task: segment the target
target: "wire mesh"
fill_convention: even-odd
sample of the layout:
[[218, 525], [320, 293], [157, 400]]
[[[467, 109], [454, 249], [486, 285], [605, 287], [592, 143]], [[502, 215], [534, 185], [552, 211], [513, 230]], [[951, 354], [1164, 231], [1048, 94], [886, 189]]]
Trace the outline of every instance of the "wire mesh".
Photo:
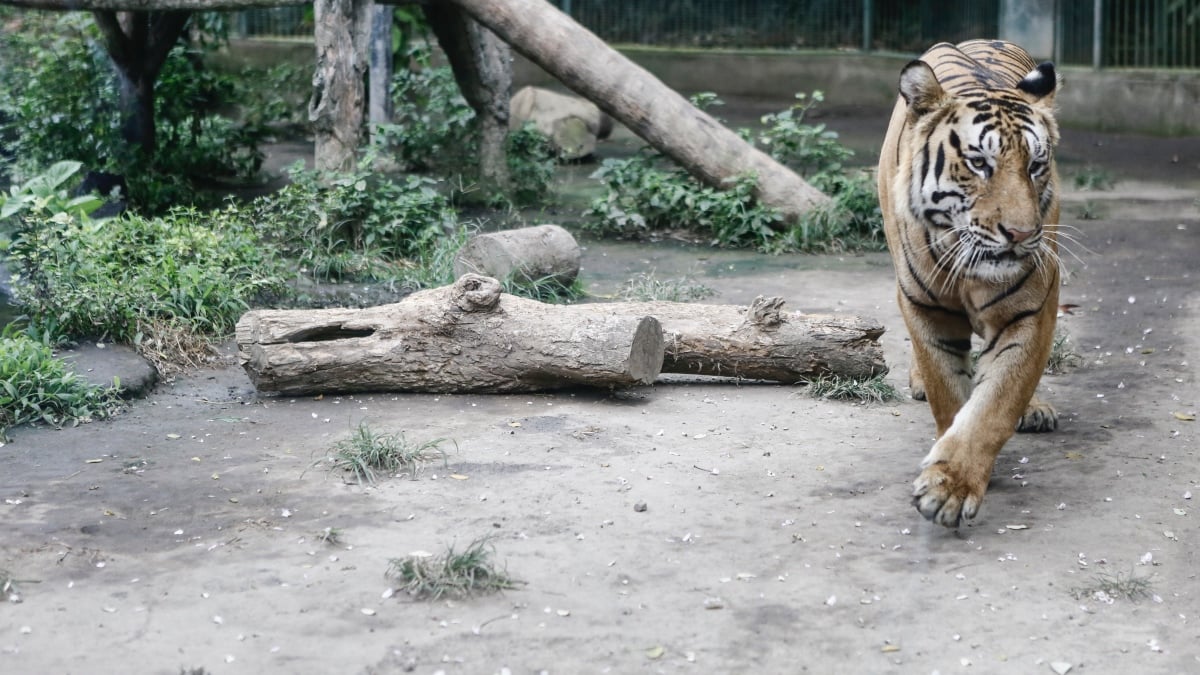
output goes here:
[[[836, 49], [919, 53], [935, 42], [998, 36], [1001, 3], [1011, 0], [552, 0], [563, 11], [609, 43], [673, 47], [761, 49]], [[1114, 67], [1200, 68], [1200, 0], [1057, 0], [1054, 11], [1056, 59], [1064, 64]], [[232, 24], [239, 35], [297, 37], [312, 35], [312, 6], [294, 6], [238, 12]]]

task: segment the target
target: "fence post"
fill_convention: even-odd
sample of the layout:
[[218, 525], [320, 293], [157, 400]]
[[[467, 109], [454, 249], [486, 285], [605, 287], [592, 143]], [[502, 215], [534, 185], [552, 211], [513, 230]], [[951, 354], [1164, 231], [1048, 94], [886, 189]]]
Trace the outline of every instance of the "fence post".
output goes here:
[[862, 52], [871, 52], [873, 38], [872, 32], [873, 20], [873, 0], [862, 0]]
[[1094, 0], [1093, 5], [1093, 34], [1092, 65], [1094, 69], [1099, 70], [1102, 65], [1102, 20], [1103, 0]]

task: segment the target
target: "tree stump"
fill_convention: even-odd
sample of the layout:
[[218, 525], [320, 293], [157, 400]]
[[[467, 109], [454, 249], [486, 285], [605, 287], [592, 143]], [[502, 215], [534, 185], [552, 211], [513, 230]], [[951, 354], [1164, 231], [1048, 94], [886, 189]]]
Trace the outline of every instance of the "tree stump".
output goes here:
[[538, 226], [475, 235], [461, 248], [454, 261], [454, 272], [456, 276], [475, 273], [503, 280], [511, 278], [526, 282], [546, 280], [554, 282], [565, 288], [570, 287], [580, 272], [582, 254], [579, 245], [570, 233], [558, 225], [545, 224]]
[[287, 310], [248, 311], [236, 325], [236, 339], [241, 363], [259, 391], [287, 395], [380, 391], [494, 393], [540, 391], [574, 386], [623, 387], [652, 383], [662, 368], [664, 352], [662, 327], [656, 318], [619, 313], [602, 305], [554, 306], [501, 293], [497, 280], [468, 273], [451, 286], [419, 292], [400, 302], [367, 309]]

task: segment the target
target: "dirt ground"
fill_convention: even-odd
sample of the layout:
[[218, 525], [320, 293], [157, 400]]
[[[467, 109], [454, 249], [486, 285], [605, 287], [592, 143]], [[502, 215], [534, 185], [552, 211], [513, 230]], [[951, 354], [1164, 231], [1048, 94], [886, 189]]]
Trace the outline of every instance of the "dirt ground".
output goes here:
[[[934, 434], [927, 405], [910, 400], [867, 406], [811, 400], [796, 386], [674, 377], [635, 391], [486, 396], [401, 394], [285, 399], [260, 398], [237, 366], [199, 372], [162, 386], [115, 419], [61, 431], [21, 428], [0, 451], [0, 566], [14, 576], [22, 602], [0, 604], [0, 672], [9, 673], [337, 673], [1061, 673], [1200, 672], [1200, 465], [1196, 432], [1200, 225], [1200, 142], [1067, 131], [1060, 156], [1066, 176], [1088, 164], [1102, 166], [1120, 181], [1111, 193], [1069, 192], [1063, 220], [1078, 228], [1062, 300], [1080, 307], [1060, 320], [1085, 358], [1082, 368], [1042, 381], [1062, 418], [1057, 433], [1015, 436], [1000, 456], [982, 515], [970, 526], [951, 531], [925, 522], [909, 504], [910, 484]], [[745, 304], [758, 294], [783, 296], [794, 310], [872, 315], [889, 328], [883, 340], [895, 386], [907, 384], [908, 350], [886, 254], [772, 257], [667, 244], [640, 245], [586, 241], [584, 279], [592, 292], [607, 293], [635, 273], [653, 269], [661, 279], [688, 275], [718, 291], [716, 302]], [[518, 589], [465, 600], [420, 601], [386, 596], [388, 560], [420, 550], [439, 553], [487, 535]], [[362, 421], [413, 440], [447, 439], [448, 465], [432, 464], [421, 476], [360, 488], [310, 466]], [[849, 113], [827, 118], [867, 155], [883, 128], [883, 113]], [[329, 547], [316, 538], [327, 526], [341, 530], [342, 544]]]

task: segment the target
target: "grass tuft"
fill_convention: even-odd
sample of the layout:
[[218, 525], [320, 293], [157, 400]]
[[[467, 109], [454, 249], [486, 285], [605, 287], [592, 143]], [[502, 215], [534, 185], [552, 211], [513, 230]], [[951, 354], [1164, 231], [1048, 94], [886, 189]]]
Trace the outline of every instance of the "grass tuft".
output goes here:
[[1086, 585], [1073, 588], [1069, 591], [1076, 600], [1092, 599], [1107, 603], [1120, 599], [1135, 601], [1145, 598], [1150, 597], [1153, 586], [1153, 576], [1138, 576], [1131, 571], [1127, 574], [1119, 572], [1115, 574], [1099, 573]]
[[0, 568], [0, 601], [13, 602], [20, 602], [20, 596], [16, 586], [16, 581], [8, 570]]
[[816, 378], [806, 381], [806, 391], [811, 398], [845, 401], [855, 401], [863, 403], [879, 403], [897, 400], [901, 398], [897, 390], [885, 380], [886, 373], [863, 379], [850, 378], [837, 375], [821, 375]]
[[658, 279], [653, 271], [641, 273], [625, 282], [617, 295], [623, 301], [653, 301], [686, 302], [702, 300], [715, 295], [714, 290], [687, 277], [676, 279]]
[[518, 582], [496, 567], [491, 558], [494, 548], [489, 543], [490, 538], [484, 537], [472, 541], [462, 552], [455, 551], [452, 544], [440, 557], [420, 553], [390, 560], [386, 576], [400, 583], [400, 590], [418, 599], [429, 599], [436, 600], [444, 596], [463, 597], [515, 588]]
[[1107, 191], [1113, 188], [1115, 181], [1111, 173], [1104, 169], [1093, 165], [1088, 165], [1078, 170], [1074, 177], [1074, 184], [1076, 188], [1082, 191]]
[[350, 473], [358, 484], [374, 485], [381, 474], [389, 476], [408, 475], [414, 478], [427, 463], [440, 459], [445, 463], [446, 453], [438, 447], [446, 439], [437, 439], [420, 443], [408, 442], [403, 433], [395, 434], [381, 433], [374, 430], [365, 422], [361, 422], [350, 437], [333, 446], [333, 454], [314, 463], [314, 465], [329, 462], [329, 472], [340, 470]]
[[1047, 363], [1046, 372], [1050, 374], [1062, 374], [1068, 370], [1083, 365], [1084, 359], [1082, 355], [1076, 351], [1068, 333], [1059, 327], [1055, 332], [1052, 344], [1051, 353]]

